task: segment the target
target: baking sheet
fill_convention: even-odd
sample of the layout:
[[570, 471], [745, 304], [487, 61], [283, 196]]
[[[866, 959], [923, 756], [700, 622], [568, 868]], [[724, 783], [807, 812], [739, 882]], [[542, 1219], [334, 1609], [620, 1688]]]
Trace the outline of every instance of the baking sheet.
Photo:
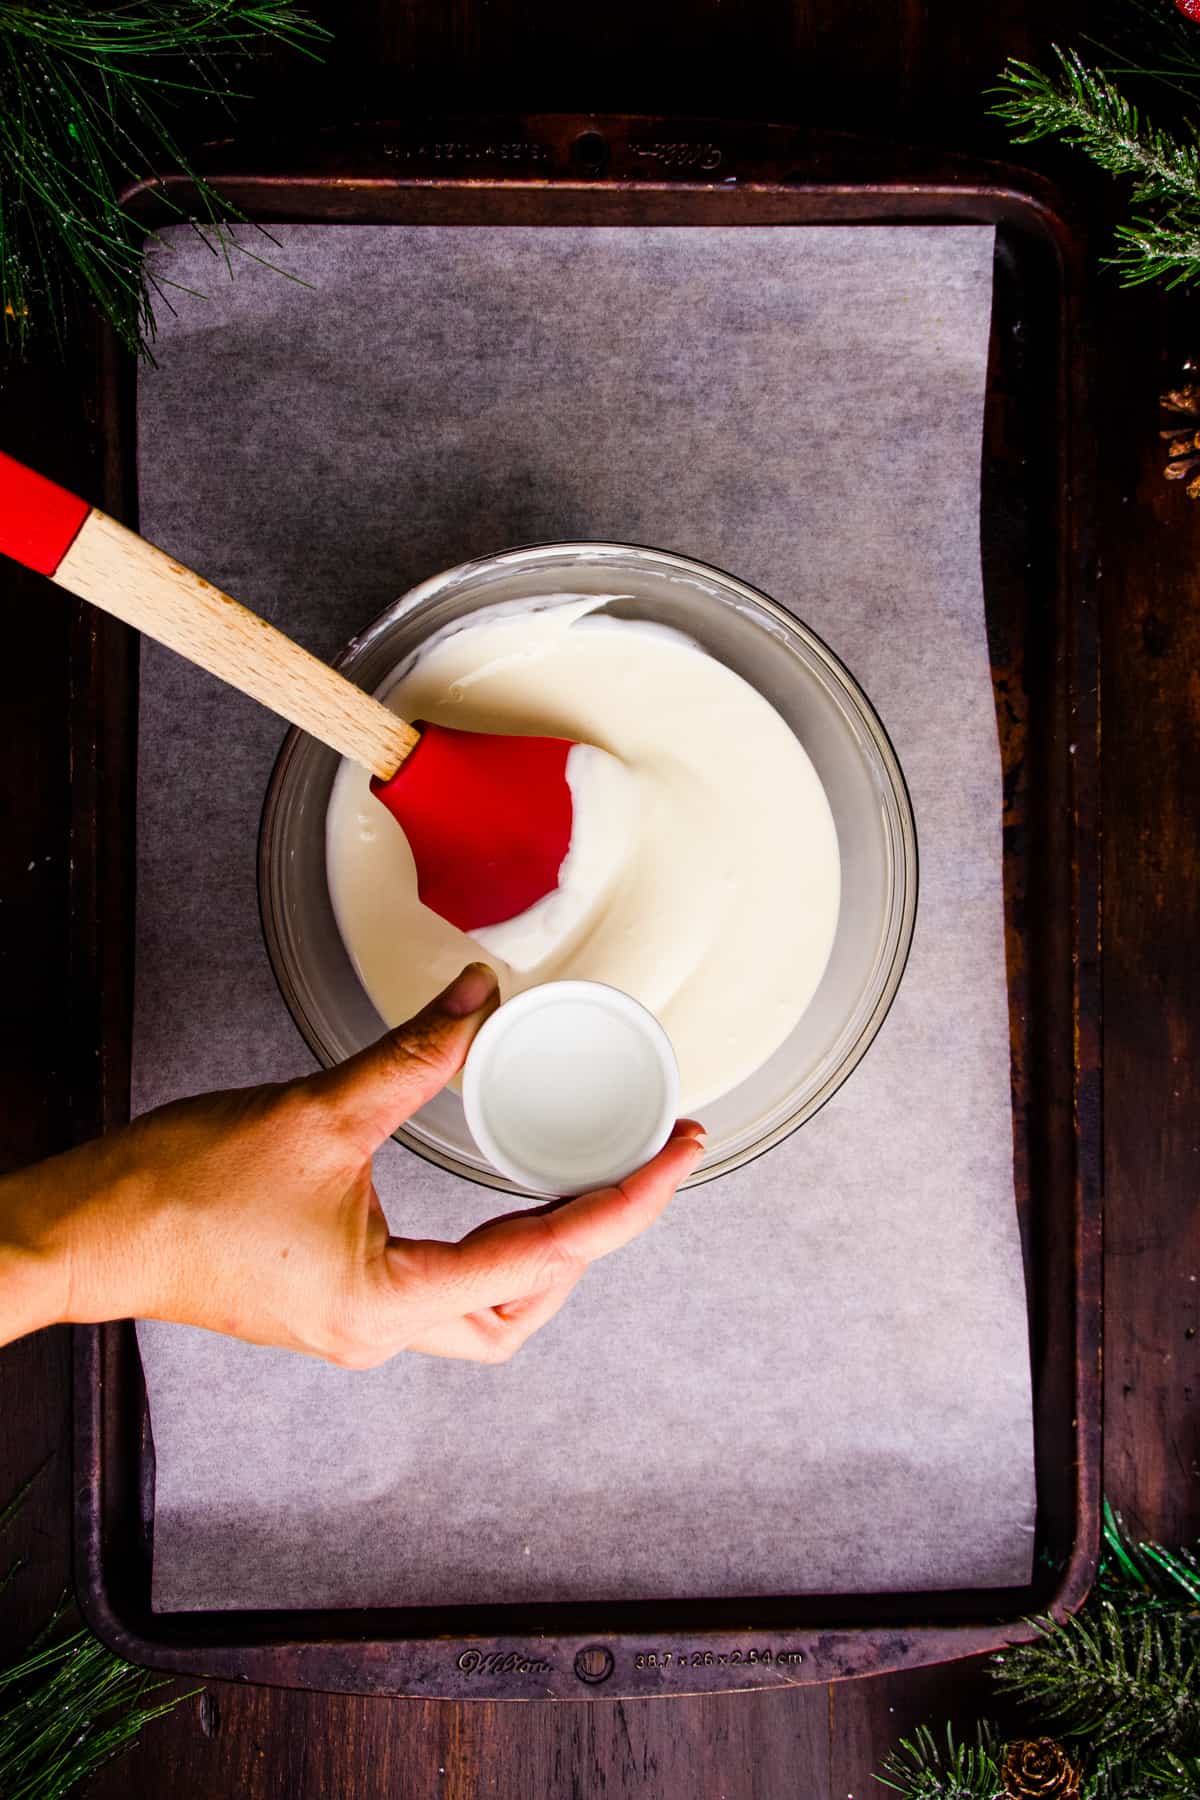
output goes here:
[[[451, 563], [517, 542], [590, 536], [658, 544], [728, 567], [793, 608], [839, 652], [870, 693], [897, 747], [913, 796], [921, 848], [921, 903], [910, 969], [878, 1043], [835, 1101], [785, 1144], [739, 1173], [685, 1195], [650, 1236], [593, 1270], [563, 1313], [508, 1366], [485, 1368], [406, 1356], [361, 1375], [158, 1322], [139, 1326], [157, 1458], [153, 1596], [159, 1610], [1018, 1586], [1029, 1580], [1034, 1506], [1027, 1325], [1012, 1183], [998, 754], [978, 561], [979, 457], [991, 290], [990, 227], [848, 228], [278, 228], [270, 257], [307, 285], [238, 258], [235, 281], [188, 228], [166, 233], [156, 369], [141, 376], [138, 421], [143, 531], [326, 656], [408, 585]], [[274, 987], [258, 928], [253, 869], [258, 808], [281, 733], [272, 717], [149, 644], [142, 664], [134, 1109], [190, 1091], [294, 1075], [309, 1063]], [[377, 1183], [394, 1230], [456, 1237], [496, 1209], [495, 1198], [388, 1145], [377, 1160]]]

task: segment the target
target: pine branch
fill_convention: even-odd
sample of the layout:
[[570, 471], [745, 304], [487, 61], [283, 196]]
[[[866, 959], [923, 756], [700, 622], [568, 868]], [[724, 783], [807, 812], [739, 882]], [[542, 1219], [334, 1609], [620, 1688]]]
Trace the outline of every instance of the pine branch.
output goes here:
[[1140, 1772], [1139, 1785], [1144, 1800], [1200, 1800], [1200, 1757], [1192, 1756], [1181, 1757], [1169, 1753], [1163, 1757], [1152, 1761]]
[[1155, 280], [1163, 280], [1169, 289], [1200, 280], [1200, 212], [1199, 208], [1192, 216], [1171, 216], [1161, 219], [1142, 217], [1116, 227], [1118, 254], [1106, 260], [1121, 272], [1125, 285], [1138, 285]]
[[148, 1704], [149, 1697], [167, 1684], [122, 1661], [82, 1628], [58, 1643], [35, 1649], [19, 1664], [0, 1673], [0, 1694], [5, 1695], [0, 1717], [0, 1793], [8, 1800], [58, 1800], [98, 1768], [129, 1747], [147, 1724], [171, 1711], [186, 1695]]
[[1200, 1625], [1200, 1560], [1192, 1550], [1168, 1551], [1155, 1543], [1133, 1539], [1121, 1515], [1106, 1500], [1103, 1504], [1102, 1525], [1102, 1551], [1097, 1584], [1098, 1594], [1111, 1599], [1122, 1612], [1179, 1612], [1185, 1630]]
[[1060, 68], [1057, 79], [1026, 63], [1010, 59], [994, 92], [1003, 96], [990, 111], [1010, 127], [1017, 142], [1027, 143], [1053, 134], [1085, 152], [1101, 169], [1134, 178], [1133, 198], [1137, 202], [1195, 203], [1200, 197], [1200, 146], [1179, 142], [1145, 121], [1137, 106], [1122, 94], [1103, 71], [1087, 68], [1075, 52], [1052, 47]]
[[993, 1672], [1000, 1687], [1037, 1711], [1037, 1716], [1063, 1735], [1087, 1746], [1092, 1754], [1112, 1760], [1140, 1757], [1152, 1750], [1182, 1753], [1200, 1749], [1200, 1661], [1185, 1642], [1180, 1617], [1123, 1616], [1111, 1600], [1102, 1600], [1092, 1617], [1077, 1616], [1057, 1625], [1053, 1620], [1038, 1621], [1041, 1637], [1032, 1644], [1016, 1647], [995, 1658]]
[[[329, 35], [291, 10], [291, 0], [209, 0], [191, 10], [178, 6], [157, 6], [154, 0], [126, 0], [125, 4], [86, 11], [77, 6], [21, 0], [4, 29], [73, 57], [93, 60], [96, 67], [106, 67], [108, 58], [248, 51], [265, 35], [281, 35], [304, 49], [304, 39]], [[153, 81], [153, 73], [147, 69], [141, 78]]]
[[1058, 73], [1049, 75], [1027, 63], [1010, 59], [993, 93], [1001, 96], [991, 111], [1011, 129], [1016, 142], [1025, 143], [1052, 135], [1085, 153], [1099, 168], [1131, 180], [1133, 204], [1142, 209], [1130, 223], [1118, 227], [1118, 253], [1109, 260], [1127, 285], [1164, 278], [1171, 287], [1200, 279], [1200, 144], [1193, 125], [1186, 125], [1187, 139], [1181, 139], [1148, 122], [1135, 103], [1114, 84], [1108, 72], [1087, 67], [1075, 52], [1054, 47]]
[[995, 1728], [985, 1720], [976, 1725], [973, 1743], [959, 1742], [951, 1725], [946, 1726], [944, 1747], [928, 1726], [919, 1726], [913, 1739], [902, 1739], [900, 1750], [889, 1755], [875, 1779], [907, 1800], [996, 1800], [1002, 1786]]
[[[1062, 1622], [1040, 1620], [1038, 1639], [992, 1658], [992, 1671], [1000, 1687], [1030, 1707], [1037, 1736], [1048, 1729], [1071, 1745], [1070, 1755], [1084, 1766], [1086, 1800], [1200, 1800], [1200, 1559], [1193, 1550], [1168, 1551], [1154, 1543], [1134, 1539], [1118, 1512], [1104, 1503], [1103, 1542], [1097, 1586], [1080, 1615]], [[888, 1758], [876, 1779], [908, 1800], [997, 1800], [1003, 1791], [1004, 1750], [991, 1726], [983, 1724], [973, 1744], [959, 1742], [948, 1725], [944, 1741], [925, 1726]]]
[[[5, 1800], [60, 1800], [101, 1766], [131, 1746], [144, 1727], [192, 1696], [187, 1693], [149, 1704], [150, 1696], [169, 1684], [117, 1658], [84, 1627], [66, 1637], [56, 1636], [66, 1614], [61, 1607], [19, 1662], [0, 1670], [0, 1795]], [[11, 1521], [49, 1460], [49, 1456], [0, 1512], [0, 1530]], [[0, 1584], [1, 1593], [27, 1560], [20, 1558]]]
[[[294, 0], [124, 0], [123, 4], [0, 1], [0, 319], [4, 340], [22, 346], [39, 325], [62, 337], [80, 295], [97, 305], [127, 346], [147, 356], [154, 323], [143, 257], [146, 230], [119, 202], [125, 184], [178, 171], [193, 185], [191, 209], [216, 237], [225, 256], [238, 246], [222, 226], [241, 218], [196, 174], [168, 122], [168, 109], [188, 93], [227, 105], [234, 96], [226, 71], [229, 63], [272, 39], [312, 54], [315, 42], [329, 35], [295, 10]], [[190, 213], [163, 193], [159, 195], [183, 220]]]

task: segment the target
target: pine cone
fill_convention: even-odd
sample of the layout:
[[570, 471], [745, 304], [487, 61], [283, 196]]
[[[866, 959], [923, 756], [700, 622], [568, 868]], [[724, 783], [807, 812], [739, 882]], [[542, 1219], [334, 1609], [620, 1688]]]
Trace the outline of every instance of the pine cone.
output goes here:
[[1007, 1746], [1001, 1771], [1005, 1800], [1079, 1800], [1083, 1772], [1068, 1756], [1062, 1745], [1049, 1737], [1035, 1740], [1017, 1740]]
[[1167, 480], [1186, 480], [1188, 498], [1200, 499], [1200, 407], [1200, 385], [1190, 382], [1161, 395], [1160, 404], [1165, 411], [1180, 416], [1179, 420], [1158, 433], [1165, 443], [1168, 461], [1163, 472]]

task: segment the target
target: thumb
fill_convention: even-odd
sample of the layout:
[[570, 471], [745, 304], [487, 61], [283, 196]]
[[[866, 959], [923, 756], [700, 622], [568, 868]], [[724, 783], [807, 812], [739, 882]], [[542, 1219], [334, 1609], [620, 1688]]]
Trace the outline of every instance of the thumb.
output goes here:
[[369, 1155], [402, 1123], [444, 1087], [463, 1064], [476, 1031], [499, 1002], [496, 973], [483, 963], [471, 963], [422, 1011], [334, 1069], [312, 1077], [312, 1090], [336, 1113], [338, 1124], [364, 1154]]

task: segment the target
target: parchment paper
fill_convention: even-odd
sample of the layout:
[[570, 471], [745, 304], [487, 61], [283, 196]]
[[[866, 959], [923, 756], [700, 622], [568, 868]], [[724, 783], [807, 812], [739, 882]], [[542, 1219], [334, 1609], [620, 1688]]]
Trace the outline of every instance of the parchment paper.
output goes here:
[[[139, 405], [140, 519], [146, 534], [326, 656], [411, 583], [461, 559], [525, 541], [592, 536], [654, 544], [708, 559], [759, 585], [823, 634], [865, 684], [895, 742], [913, 794], [921, 847], [920, 915], [909, 972], [877, 1044], [833, 1104], [765, 1159], [683, 1197], [651, 1235], [593, 1270], [564, 1312], [508, 1366], [493, 1369], [406, 1356], [365, 1375], [159, 1323], [139, 1327], [157, 1456], [153, 1603], [163, 1609], [911, 1589], [1024, 1583], [1029, 1576], [1034, 1506], [1026, 1310], [1013, 1196], [1001, 885], [1001, 777], [980, 590], [978, 469], [991, 292], [990, 228], [497, 229], [283, 227], [268, 254], [309, 286], [238, 259], [235, 280], [186, 228], [170, 234], [155, 370], [142, 374]], [[274, 718], [149, 644], [142, 665], [135, 1109], [190, 1091], [288, 1077], [310, 1065], [272, 981], [257, 922], [254, 858], [260, 800], [282, 730]], [[456, 1237], [496, 1210], [495, 1198], [387, 1145], [376, 1170], [392, 1229]]]

